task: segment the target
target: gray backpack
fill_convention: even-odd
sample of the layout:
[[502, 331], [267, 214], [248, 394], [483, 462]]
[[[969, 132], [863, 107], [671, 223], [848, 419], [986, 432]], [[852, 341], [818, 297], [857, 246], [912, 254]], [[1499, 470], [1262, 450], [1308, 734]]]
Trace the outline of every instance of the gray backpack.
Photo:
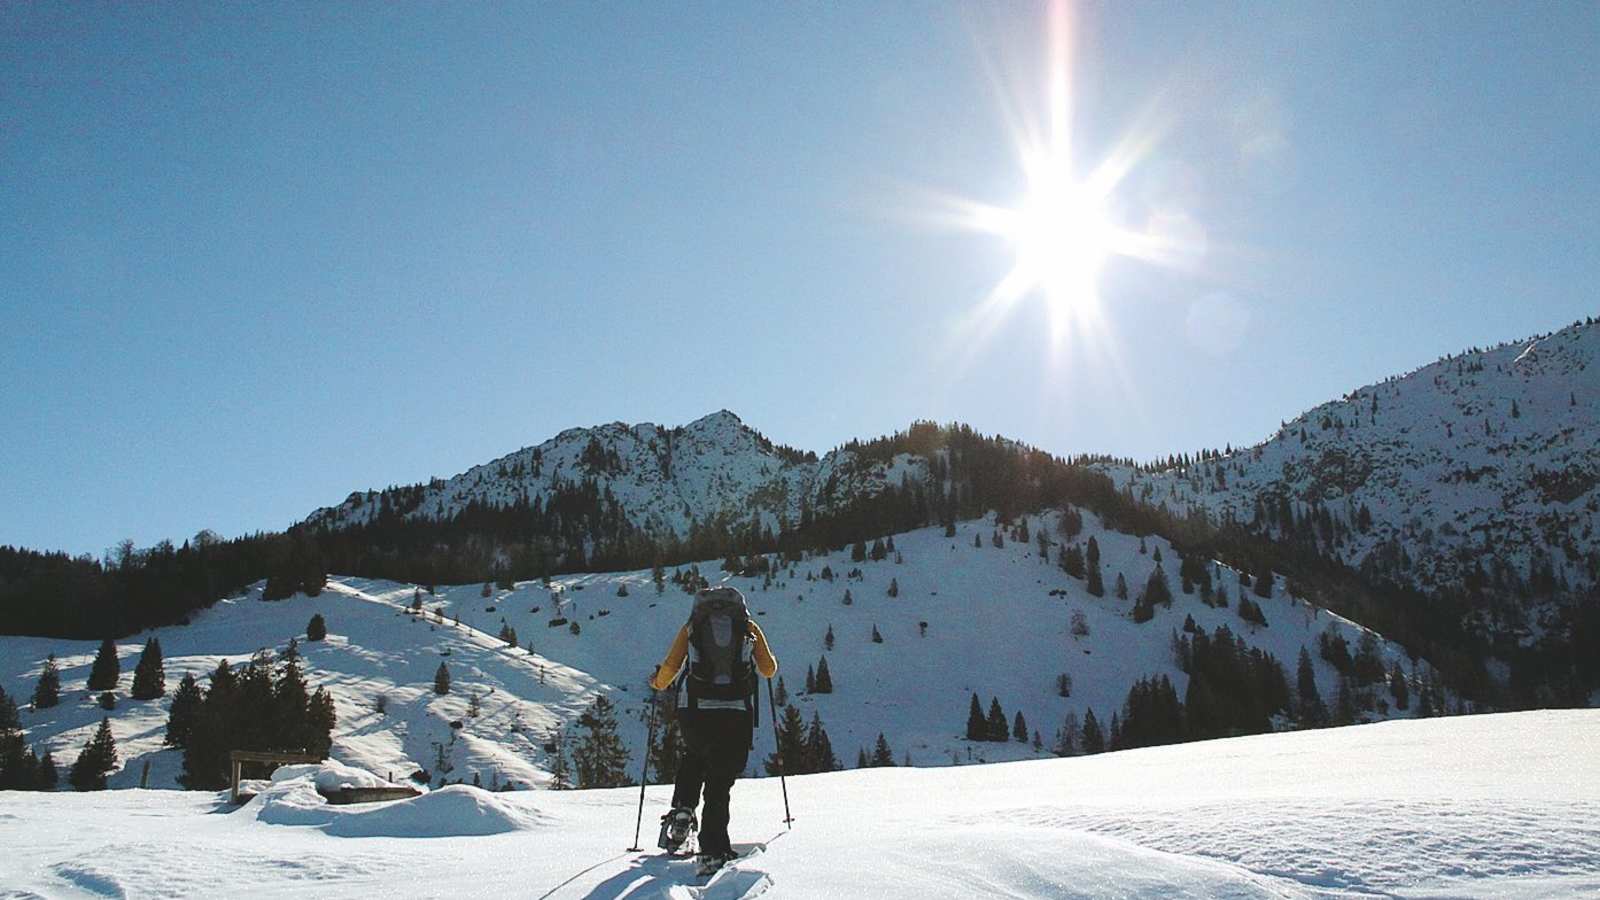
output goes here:
[[687, 708], [742, 709], [753, 712], [757, 684], [749, 613], [743, 595], [733, 587], [719, 586], [698, 591], [688, 624], [688, 661], [684, 681]]

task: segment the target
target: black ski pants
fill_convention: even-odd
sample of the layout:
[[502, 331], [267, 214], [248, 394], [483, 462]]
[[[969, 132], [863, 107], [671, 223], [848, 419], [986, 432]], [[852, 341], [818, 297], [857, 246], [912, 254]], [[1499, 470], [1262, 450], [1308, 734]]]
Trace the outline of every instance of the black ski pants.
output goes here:
[[746, 765], [752, 738], [751, 714], [743, 710], [711, 710], [679, 709], [678, 714], [684, 741], [683, 755], [678, 768], [672, 806], [696, 809], [704, 790], [704, 808], [700, 815], [699, 845], [701, 853], [730, 853], [731, 845], [727, 830], [730, 816], [729, 803], [731, 787]]

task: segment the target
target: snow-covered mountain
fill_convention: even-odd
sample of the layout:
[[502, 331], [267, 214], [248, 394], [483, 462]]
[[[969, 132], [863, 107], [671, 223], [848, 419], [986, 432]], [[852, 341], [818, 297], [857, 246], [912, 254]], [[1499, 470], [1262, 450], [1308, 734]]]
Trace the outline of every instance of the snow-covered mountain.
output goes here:
[[1589, 320], [1540, 337], [1450, 356], [1408, 374], [1359, 389], [1308, 411], [1256, 446], [1209, 455], [1155, 471], [1110, 463], [1101, 467], [1138, 499], [1177, 511], [1202, 510], [1214, 521], [1247, 523], [1273, 538], [1313, 540], [1320, 551], [1367, 570], [1431, 591], [1442, 590], [1543, 596], [1582, 590], [1600, 583], [1600, 321]]
[[[1098, 467], [1137, 500], [1179, 512], [1203, 511], [1214, 522], [1245, 522], [1273, 540], [1298, 540], [1365, 571], [1422, 589], [1528, 597], [1585, 590], [1600, 581], [1600, 323], [1592, 319], [1541, 337], [1451, 356], [1313, 408], [1256, 446], [1155, 468], [1103, 463]], [[455, 476], [409, 487], [353, 493], [341, 504], [311, 513], [304, 525], [335, 530], [375, 521], [386, 511], [405, 520], [450, 520], [472, 505], [549, 507], [556, 495], [584, 484], [611, 502], [632, 527], [654, 537], [686, 538], [694, 529], [755, 528], [750, 533], [783, 534], [813, 515], [834, 514], [894, 487], [918, 490], [931, 517], [952, 489], [949, 449], [902, 439], [902, 452], [862, 454], [852, 445], [818, 456], [775, 445], [730, 412], [720, 411], [679, 428], [616, 423], [566, 432]]]
[[[1270, 598], [1256, 596], [1266, 624], [1241, 618], [1239, 573], [1213, 562], [1214, 582], [1234, 600], [1226, 606], [1209, 605], [1172, 582], [1173, 605], [1155, 607], [1151, 621], [1135, 621], [1133, 602], [1157, 565], [1175, 574], [1178, 554], [1166, 540], [1114, 533], [1086, 513], [1078, 540], [1096, 539], [1106, 591], [1103, 597], [1038, 554], [1038, 533], [1059, 548], [1058, 512], [1026, 517], [1035, 540], [994, 542], [996, 528], [984, 519], [960, 522], [951, 537], [938, 527], [894, 535], [894, 553], [858, 562], [847, 552], [813, 555], [763, 576], [727, 575], [706, 562], [701, 572], [741, 588], [779, 658], [785, 688], [805, 720], [817, 712], [846, 768], [883, 733], [897, 760], [932, 766], [1048, 757], [1057, 731], [1070, 715], [1084, 720], [1090, 710], [1108, 727], [1138, 678], [1166, 676], [1184, 698], [1189, 682], [1172, 645], [1189, 624], [1214, 636], [1226, 631], [1282, 662], [1292, 687], [1298, 653], [1310, 650], [1319, 692], [1334, 707], [1341, 675], [1318, 651], [1321, 634], [1339, 635], [1354, 654], [1366, 633], [1360, 626], [1277, 589]], [[220, 658], [243, 664], [260, 648], [283, 648], [317, 612], [327, 618], [327, 640], [299, 644], [308, 681], [332, 692], [338, 718], [331, 755], [342, 762], [399, 779], [423, 769], [440, 779], [545, 787], [554, 763], [546, 745], [601, 692], [625, 714], [621, 734], [638, 764], [644, 745], [644, 681], [685, 619], [690, 597], [668, 578], [658, 590], [650, 570], [558, 576], [501, 590], [475, 585], [440, 588], [435, 596], [414, 585], [335, 576], [320, 596], [263, 602], [260, 586], [196, 615], [190, 624], [159, 628], [121, 643], [123, 677], [116, 709], [105, 713], [85, 684], [97, 643], [0, 636], [0, 684], [14, 698], [28, 698], [48, 654], [56, 654], [62, 670], [62, 705], [20, 712], [27, 744], [67, 765], [106, 714], [123, 758], [111, 786], [136, 787], [150, 762], [149, 786], [175, 788], [182, 756], [162, 745], [172, 686], [188, 671], [205, 684]], [[1384, 674], [1398, 667], [1410, 682], [1411, 708], [1396, 709], [1386, 683], [1356, 689], [1360, 720], [1414, 716], [1432, 669], [1376, 635], [1367, 637]], [[972, 694], [985, 706], [998, 698], [1009, 726], [1019, 712], [1043, 743], [967, 741], [963, 732]], [[154, 635], [164, 649], [169, 695], [156, 701], [129, 700], [124, 689], [141, 644]], [[805, 693], [806, 671], [826, 658], [834, 692]], [[770, 718], [765, 709], [750, 773], [771, 749]], [[434, 694], [433, 677], [442, 661], [453, 675], [450, 694]], [[518, 647], [497, 637], [506, 624], [516, 629]], [[480, 697], [481, 715], [467, 715], [472, 695]], [[1129, 598], [1117, 597], [1118, 577], [1129, 586]], [[1061, 696], [1061, 675], [1071, 678], [1069, 696]], [[423, 616], [406, 610], [420, 596]]]
[[375, 520], [387, 504], [406, 518], [447, 520], [473, 504], [499, 508], [519, 503], [547, 505], [558, 490], [592, 482], [599, 493], [615, 498], [632, 526], [650, 534], [687, 537], [692, 527], [752, 523], [776, 533], [799, 524], [804, 508], [825, 513], [852, 499], [872, 496], [884, 487], [927, 478], [926, 461], [906, 455], [888, 462], [859, 460], [854, 452], [840, 448], [821, 457], [777, 446], [724, 409], [681, 427], [616, 423], [590, 428], [570, 428], [537, 446], [528, 447], [455, 476], [395, 492], [356, 492], [336, 507], [319, 509], [310, 515], [305, 524], [336, 529]]

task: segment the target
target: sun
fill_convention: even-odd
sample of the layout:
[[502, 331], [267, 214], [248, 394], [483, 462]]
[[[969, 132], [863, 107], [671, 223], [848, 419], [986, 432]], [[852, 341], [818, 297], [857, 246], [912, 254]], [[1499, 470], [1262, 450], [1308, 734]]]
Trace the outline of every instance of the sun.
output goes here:
[[[1006, 115], [1019, 164], [1020, 196], [1008, 205], [934, 191], [928, 218], [938, 223], [1000, 239], [1010, 247], [1012, 260], [1004, 274], [952, 330], [968, 350], [981, 344], [1022, 305], [1036, 302], [1047, 312], [1052, 349], [1060, 349], [1069, 337], [1080, 347], [1111, 351], [1108, 314], [1100, 284], [1109, 261], [1124, 258], [1163, 265], [1182, 257], [1181, 235], [1176, 240], [1153, 227], [1165, 221], [1153, 215], [1148, 199], [1127, 197], [1122, 183], [1158, 142], [1162, 128], [1159, 120], [1146, 118], [1112, 144], [1094, 165], [1079, 169], [1074, 160], [1073, 106], [1071, 9], [1066, 0], [1055, 0], [1048, 5], [1043, 80], [1031, 74], [1014, 82], [1010, 91], [1000, 69], [992, 67], [999, 107]], [[1143, 228], [1128, 224], [1143, 219]]]
[[1116, 230], [1107, 217], [1104, 198], [1054, 166], [1030, 173], [1028, 193], [1007, 217], [1002, 232], [1013, 245], [1016, 254], [1013, 277], [1030, 291], [1039, 291], [1055, 311], [1082, 312], [1095, 303], [1100, 269], [1116, 244]]

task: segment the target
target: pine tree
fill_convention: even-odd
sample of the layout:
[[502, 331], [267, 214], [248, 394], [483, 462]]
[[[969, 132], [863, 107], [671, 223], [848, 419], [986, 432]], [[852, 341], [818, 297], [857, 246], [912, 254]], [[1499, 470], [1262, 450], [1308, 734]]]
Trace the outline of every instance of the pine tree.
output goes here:
[[567, 790], [572, 789], [571, 774], [567, 756], [566, 746], [568, 742], [564, 732], [558, 732], [553, 742], [554, 748], [551, 761], [551, 790]]
[[1264, 598], [1269, 598], [1273, 597], [1274, 579], [1271, 570], [1264, 570], [1256, 579], [1254, 585], [1254, 593], [1258, 596]]
[[1085, 714], [1082, 727], [1081, 746], [1085, 754], [1097, 754], [1105, 751], [1105, 739], [1097, 719], [1092, 709], [1088, 709]]
[[159, 639], [151, 638], [144, 647], [134, 673], [130, 694], [133, 699], [140, 700], [155, 699], [165, 695], [164, 667]]
[[829, 622], [824, 640], [825, 649], [831, 652], [834, 648], [834, 644], [835, 640], [833, 630]]
[[780, 675], [777, 680], [775, 691], [775, 704], [778, 706], [788, 705], [789, 699], [782, 675]]
[[851, 558], [852, 562], [861, 562], [866, 560], [867, 550], [865, 542], [857, 540], [852, 547]]
[[1403, 672], [1397, 661], [1392, 666], [1389, 682], [1389, 689], [1398, 710], [1409, 710], [1409, 688]]
[[1015, 740], [1019, 742], [1027, 742], [1029, 735], [1029, 731], [1023, 713], [1018, 709], [1014, 719], [1012, 734]]
[[1060, 568], [1071, 577], [1081, 579], [1085, 577], [1085, 563], [1082, 550], [1078, 545], [1074, 544], [1062, 548], [1060, 552]]
[[24, 790], [30, 786], [31, 776], [27, 769], [26, 745], [21, 733], [18, 711], [15, 703], [4, 690], [0, 687], [0, 790]]
[[308, 622], [306, 629], [306, 636], [308, 641], [320, 641], [325, 639], [327, 634], [326, 623], [322, 614], [318, 613], [313, 615]]
[[59, 774], [51, 752], [47, 750], [40, 760], [37, 771], [37, 778], [38, 790], [45, 791], [53, 791], [59, 786]]
[[1114, 592], [1116, 597], [1121, 600], [1128, 600], [1128, 588], [1123, 574], [1119, 572], [1116, 579]]
[[809, 771], [817, 772], [838, 771], [841, 766], [831, 747], [831, 743], [823, 726], [817, 711], [813, 709], [813, 715], [807, 731], [805, 755], [809, 764]]
[[982, 545], [981, 535], [975, 534], [974, 537], [974, 547], [980, 549], [982, 548], [983, 544]]
[[1299, 719], [1303, 725], [1316, 726], [1326, 724], [1327, 712], [1316, 683], [1313, 663], [1308, 650], [1302, 646], [1297, 666], [1297, 692], [1299, 703]]
[[434, 682], [434, 692], [441, 695], [450, 693], [451, 677], [446, 664], [442, 661], [436, 671]]
[[791, 705], [785, 707], [778, 725], [776, 748], [763, 764], [768, 775], [789, 774], [799, 774], [810, 771], [806, 742], [806, 726], [798, 709]]
[[814, 694], [816, 691], [816, 680], [814, 667], [808, 665], [805, 685], [807, 694]]
[[1154, 606], [1149, 600], [1147, 594], [1141, 594], [1130, 613], [1131, 620], [1136, 623], [1144, 623], [1150, 621], [1154, 615]]
[[588, 730], [572, 753], [578, 788], [618, 787], [632, 784], [626, 773], [629, 755], [618, 735], [613, 703], [603, 694], [599, 694], [579, 719], [578, 724]]
[[883, 643], [884, 640], [875, 623], [872, 625], [871, 641], [875, 643]]
[[1060, 673], [1056, 681], [1056, 690], [1059, 697], [1066, 698], [1070, 698], [1072, 690], [1072, 680], [1069, 674], [1064, 673]]
[[864, 747], [858, 749], [858, 754], [856, 766], [857, 769], [863, 769], [869, 767], [870, 762], [865, 750]]
[[1009, 729], [1007, 721], [997, 697], [992, 697], [986, 722], [986, 740], [1000, 742], [1009, 741]]
[[1080, 736], [1078, 719], [1075, 713], [1069, 713], [1060, 729], [1058, 729], [1052, 751], [1057, 756], [1064, 757], [1077, 755]]
[[473, 691], [469, 696], [469, 701], [466, 715], [470, 718], [478, 718], [481, 714], [481, 699], [478, 691]]
[[1353, 689], [1350, 677], [1341, 675], [1338, 691], [1335, 712], [1335, 725], [1349, 725], [1355, 723], [1357, 714]]
[[109, 718], [103, 718], [98, 730], [80, 753], [71, 770], [69, 780], [73, 787], [79, 791], [102, 790], [106, 788], [106, 776], [116, 768], [118, 760], [116, 745], [109, 726]]
[[1082, 610], [1074, 610], [1070, 618], [1070, 634], [1081, 637], [1090, 635], [1090, 628], [1085, 615]]
[[974, 741], [988, 740], [988, 728], [987, 721], [984, 716], [978, 696], [974, 693], [971, 697], [968, 722], [966, 729], [966, 739]]
[[194, 728], [203, 698], [197, 681], [192, 673], [185, 673], [173, 697], [169, 712], [165, 744], [174, 747], [185, 747]]
[[310, 699], [306, 689], [306, 675], [299, 664], [299, 651], [291, 641], [290, 652], [283, 654], [283, 669], [270, 688], [270, 715], [272, 719], [272, 740], [284, 749], [305, 749], [310, 742], [310, 722], [306, 722], [306, 707]]
[[887, 596], [892, 597], [898, 597], [899, 593], [899, 589], [897, 579], [892, 578], [891, 583], [887, 591]]
[[872, 767], [894, 767], [895, 763], [892, 751], [883, 733], [879, 732], [870, 763]]
[[814, 689], [813, 693], [822, 694], [830, 694], [834, 691], [826, 656], [820, 658], [816, 669]]
[[309, 700], [306, 716], [307, 725], [306, 732], [307, 737], [305, 748], [308, 752], [321, 758], [326, 758], [331, 749], [332, 735], [337, 723], [335, 705], [331, 694], [320, 685], [313, 693]]
[[120, 675], [120, 665], [115, 644], [110, 638], [105, 638], [92, 665], [87, 685], [89, 691], [102, 691], [115, 689]]
[[657, 740], [649, 749], [648, 763], [652, 771], [656, 773], [656, 783], [674, 783], [682, 751], [682, 734], [676, 711], [672, 706], [666, 705], [657, 728]]
[[1086, 590], [1094, 597], [1104, 597], [1105, 589], [1098, 561], [1088, 565]]
[[1172, 597], [1163, 568], [1158, 561], [1147, 581], [1144, 593], [1145, 601], [1152, 605], [1159, 604], [1170, 607], [1172, 603]]
[[32, 697], [32, 704], [35, 709], [45, 709], [53, 707], [59, 703], [60, 695], [60, 671], [53, 653], [48, 656], [42, 669]]

